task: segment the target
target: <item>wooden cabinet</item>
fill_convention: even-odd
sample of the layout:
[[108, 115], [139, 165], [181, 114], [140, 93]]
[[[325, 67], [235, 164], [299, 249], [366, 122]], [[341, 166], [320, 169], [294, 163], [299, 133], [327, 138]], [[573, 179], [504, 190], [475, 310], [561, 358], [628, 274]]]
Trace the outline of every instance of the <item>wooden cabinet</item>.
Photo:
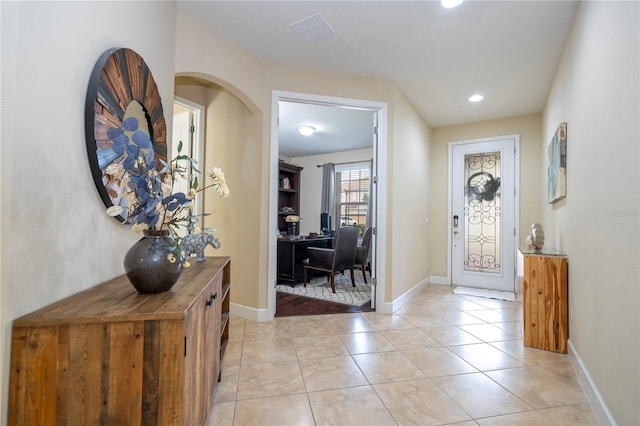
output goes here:
[[231, 263], [229, 257], [212, 257], [203, 262], [193, 262], [170, 291], [158, 294], [139, 294], [124, 275], [77, 294], [17, 319], [13, 321], [9, 399], [9, 425], [77, 425], [81, 424], [166, 425], [204, 425], [213, 400], [213, 393], [220, 375], [221, 358], [228, 339], [229, 296]]
[[518, 269], [519, 300], [523, 316], [524, 332], [524, 345], [530, 347], [567, 354], [568, 325], [568, 266], [566, 257], [559, 255], [540, 254], [532, 253], [521, 250], [519, 254]]
[[278, 210], [278, 228], [282, 234], [287, 234], [291, 225], [285, 221], [286, 216], [291, 215], [300, 215], [300, 175], [303, 168], [298, 166], [291, 165], [280, 161], [279, 166]]

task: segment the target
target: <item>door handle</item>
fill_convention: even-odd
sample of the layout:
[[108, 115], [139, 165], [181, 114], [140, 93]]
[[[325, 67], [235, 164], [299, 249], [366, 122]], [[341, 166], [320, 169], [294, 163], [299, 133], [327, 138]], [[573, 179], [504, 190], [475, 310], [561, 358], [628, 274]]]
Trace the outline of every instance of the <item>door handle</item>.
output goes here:
[[459, 233], [458, 229], [459, 225], [459, 217], [458, 215], [454, 215], [453, 217], [452, 224], [452, 232], [456, 237]]
[[217, 298], [217, 292], [215, 292], [206, 302], [206, 306], [209, 307], [211, 307], [214, 303]]

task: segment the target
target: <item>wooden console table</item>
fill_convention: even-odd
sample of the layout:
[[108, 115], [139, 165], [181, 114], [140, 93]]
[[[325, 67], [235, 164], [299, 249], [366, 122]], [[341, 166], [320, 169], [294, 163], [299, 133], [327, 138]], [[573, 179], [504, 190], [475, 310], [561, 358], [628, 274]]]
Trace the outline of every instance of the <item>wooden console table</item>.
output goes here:
[[520, 249], [518, 263], [518, 294], [522, 305], [524, 328], [524, 345], [530, 347], [567, 354], [568, 324], [568, 266], [566, 257], [558, 253], [550, 252], [537, 253]]
[[204, 425], [213, 401], [213, 393], [220, 376], [221, 361], [229, 336], [230, 257], [212, 257], [203, 262], [193, 262], [170, 291], [158, 294], [139, 294], [125, 276], [121, 276], [26, 315], [13, 321], [9, 399], [9, 425], [179, 425]]

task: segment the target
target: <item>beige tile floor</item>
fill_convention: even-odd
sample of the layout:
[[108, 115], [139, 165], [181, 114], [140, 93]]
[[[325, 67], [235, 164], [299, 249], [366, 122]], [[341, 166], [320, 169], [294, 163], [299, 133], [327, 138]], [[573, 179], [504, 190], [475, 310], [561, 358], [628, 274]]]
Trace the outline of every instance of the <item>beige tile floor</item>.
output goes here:
[[392, 315], [369, 313], [277, 318], [272, 323], [256, 323], [232, 317], [230, 328], [230, 342], [222, 365], [222, 379], [217, 388], [208, 425], [429, 425], [448, 424], [471, 425], [593, 425], [597, 422], [566, 355], [523, 347], [517, 303], [456, 295], [447, 286], [428, 286]]

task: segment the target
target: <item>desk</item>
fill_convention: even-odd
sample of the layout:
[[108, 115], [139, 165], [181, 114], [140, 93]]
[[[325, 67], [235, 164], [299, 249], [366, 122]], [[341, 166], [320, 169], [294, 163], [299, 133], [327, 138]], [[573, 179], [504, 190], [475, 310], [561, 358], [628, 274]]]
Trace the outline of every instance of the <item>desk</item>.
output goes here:
[[277, 240], [277, 274], [278, 284], [294, 284], [303, 282], [303, 260], [308, 258], [307, 250], [309, 247], [332, 248], [334, 238], [330, 237], [325, 238], [303, 239], [291, 240], [285, 237]]

